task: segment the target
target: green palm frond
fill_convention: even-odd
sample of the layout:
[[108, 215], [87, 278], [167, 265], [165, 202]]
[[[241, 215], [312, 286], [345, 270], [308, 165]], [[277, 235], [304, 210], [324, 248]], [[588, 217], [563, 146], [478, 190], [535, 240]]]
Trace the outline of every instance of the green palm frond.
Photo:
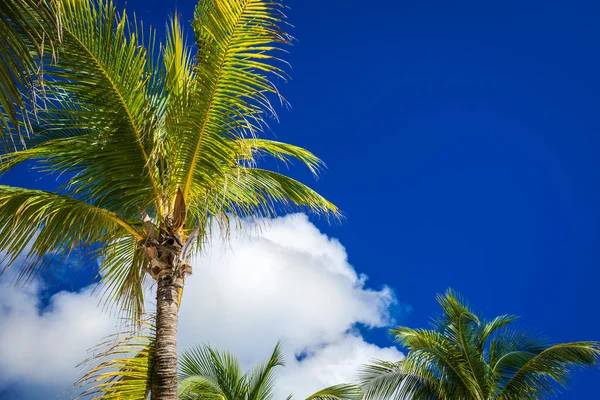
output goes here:
[[268, 156], [273, 157], [277, 160], [287, 164], [297, 160], [304, 164], [317, 177], [324, 165], [322, 161], [311, 152], [301, 147], [285, 143], [270, 140], [253, 138], [244, 138], [236, 141], [240, 148], [239, 157], [242, 161], [247, 161], [253, 163], [262, 156]]
[[214, 176], [221, 173], [221, 161], [231, 164], [230, 153], [235, 150], [233, 138], [255, 136], [266, 128], [266, 117], [275, 115], [269, 99], [270, 95], [281, 97], [271, 79], [285, 76], [283, 70], [275, 65], [279, 60], [276, 53], [292, 39], [282, 29], [284, 21], [280, 3], [266, 0], [203, 0], [197, 6], [193, 23], [198, 53], [196, 59], [195, 78], [192, 96], [195, 106], [190, 108], [181, 120], [180, 135], [171, 136], [176, 156], [172, 187], [181, 187], [187, 203], [192, 205], [202, 197]]
[[268, 361], [256, 366], [246, 374], [248, 382], [248, 399], [251, 400], [268, 399], [272, 398], [274, 389], [275, 382], [274, 369], [279, 366], [284, 366], [284, 361], [281, 348], [281, 343], [277, 343], [273, 352]]
[[38, 62], [45, 52], [50, 52], [51, 59], [57, 57], [55, 52], [60, 40], [60, 30], [61, 20], [60, 9], [54, 1], [34, 0], [3, 0], [0, 4], [0, 137], [14, 130], [22, 139], [27, 133], [19, 129], [19, 123], [27, 107], [32, 105], [30, 98], [35, 98], [37, 90], [42, 90], [35, 82], [43, 78], [43, 65]]
[[528, 399], [539, 399], [539, 394], [553, 391], [555, 382], [563, 386], [567, 383], [570, 369], [574, 367], [581, 367], [597, 365], [600, 360], [600, 345], [595, 342], [574, 342], [551, 346], [546, 348], [538, 354], [524, 353], [515, 353], [501, 361], [503, 370], [511, 369], [515, 371], [498, 396], [499, 399], [507, 400]]
[[558, 385], [566, 386], [570, 371], [575, 367], [597, 365], [600, 361], [600, 345], [596, 342], [580, 342], [551, 345], [543, 338], [533, 337], [523, 332], [505, 328], [518, 317], [505, 315], [486, 321], [479, 318], [456, 292], [450, 290], [437, 298], [444, 312], [434, 320], [433, 329], [413, 329], [401, 327], [391, 330], [397, 341], [409, 350], [406, 359], [396, 363], [376, 361], [364, 367], [361, 372], [360, 382], [365, 394], [365, 400], [403, 399], [426, 400], [432, 399], [449, 400], [536, 400], [554, 394]]
[[151, 320], [142, 320], [141, 324], [143, 329], [135, 329], [131, 331], [117, 334], [107, 338], [104, 342], [92, 349], [93, 356], [86, 360], [82, 364], [91, 366], [84, 375], [75, 385], [81, 392], [75, 399], [92, 398], [102, 400], [134, 400], [147, 399], [150, 392], [152, 380], [152, 362], [154, 355], [154, 326]]
[[342, 384], [340, 385], [331, 386], [315, 393], [306, 398], [306, 400], [361, 400], [363, 394], [361, 388], [356, 385]]
[[134, 321], [140, 319], [144, 311], [144, 289], [150, 279], [145, 270], [149, 262], [143, 257], [143, 249], [138, 245], [139, 239], [130, 235], [121, 238], [105, 245], [100, 258], [99, 274], [101, 278], [98, 287], [104, 297], [104, 301], [107, 306], [113, 307], [121, 314], [127, 315]]
[[4, 252], [2, 263], [4, 269], [9, 268], [20, 256], [22, 268], [19, 277], [25, 279], [31, 278], [38, 272], [48, 266], [53, 261], [51, 256], [68, 257], [68, 250], [83, 245], [105, 245], [121, 238], [130, 236], [142, 238], [136, 229], [125, 219], [111, 212], [69, 197], [49, 192], [5, 186], [0, 186], [0, 251]]
[[[235, 400], [270, 400], [274, 397], [275, 381], [275, 367], [284, 366], [280, 343], [278, 343], [269, 359], [263, 363], [256, 366], [245, 373], [241, 373], [241, 368], [238, 360], [228, 352], [220, 352], [208, 346], [197, 346], [182, 353], [180, 360], [180, 397], [187, 400], [206, 399]], [[355, 385], [343, 384], [326, 388], [308, 397], [307, 400], [360, 400], [362, 396], [361, 388]]]
[[220, 202], [224, 210], [238, 216], [252, 215], [273, 216], [275, 211], [274, 205], [277, 204], [285, 210], [291, 210], [297, 207], [321, 215], [327, 216], [332, 214], [337, 215], [338, 211], [337, 207], [313, 190], [300, 182], [277, 172], [256, 168], [248, 168], [240, 167], [230, 171], [225, 177], [221, 188], [216, 188], [212, 194], [215, 200]]
[[[155, 151], [159, 121], [151, 96], [155, 94], [149, 83], [154, 81], [148, 71], [149, 55], [140, 39], [143, 35], [142, 28], [118, 13], [111, 0], [85, 1], [55, 0], [62, 13], [62, 38], [59, 61], [48, 66], [44, 72], [44, 105], [30, 118], [33, 134], [25, 142], [26, 149], [12, 153], [5, 150], [4, 157], [11, 161], [9, 166], [30, 159], [43, 160], [47, 171], [71, 175], [68, 187], [70, 193], [88, 198], [89, 202], [101, 207], [133, 214], [137, 207], [157, 209], [160, 198], [157, 177], [160, 164]], [[116, 201], [122, 195], [132, 198], [131, 202]]]
[[[199, 382], [198, 378], [207, 384], [203, 385], [194, 385], [194, 390], [207, 390], [207, 392], [194, 392], [193, 394], [199, 396], [221, 394], [226, 399], [244, 399], [248, 389], [248, 383], [246, 378], [242, 371], [239, 361], [229, 352], [222, 352], [205, 345], [206, 346], [196, 346], [182, 353], [179, 360], [180, 380], [183, 382]], [[192, 387], [187, 387], [186, 395], [191, 395], [190, 391]], [[191, 381], [190, 378], [195, 378]]]
[[406, 360], [398, 362], [389, 362], [380, 360], [376, 360], [371, 363], [362, 367], [360, 371], [359, 379], [364, 395], [364, 400], [389, 399], [393, 399], [397, 400], [414, 398], [426, 400], [436, 400], [444, 397], [444, 386], [440, 380], [435, 377], [434, 373], [421, 364], [411, 365], [411, 360]]

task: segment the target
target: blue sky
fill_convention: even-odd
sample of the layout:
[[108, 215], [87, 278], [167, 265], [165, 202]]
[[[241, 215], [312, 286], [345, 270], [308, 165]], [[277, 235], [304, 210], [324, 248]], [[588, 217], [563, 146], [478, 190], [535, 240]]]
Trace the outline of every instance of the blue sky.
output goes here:
[[[292, 81], [280, 88], [293, 107], [280, 112], [281, 123], [272, 128], [280, 139], [304, 146], [325, 160], [329, 170], [313, 186], [337, 204], [348, 217], [342, 225], [332, 226], [315, 219], [316, 226], [345, 245], [351, 264], [368, 275], [371, 287], [393, 286], [400, 302], [413, 308], [410, 313], [399, 312], [400, 323], [414, 327], [425, 326], [437, 309], [434, 296], [451, 286], [468, 298], [476, 310], [489, 317], [506, 313], [522, 315], [521, 325], [544, 333], [555, 341], [600, 340], [597, 297], [600, 256], [600, 166], [599, 149], [600, 69], [600, 5], [590, 1], [513, 1], [495, 2], [397, 1], [383, 0], [378, 2], [294, 0], [288, 13], [297, 42], [290, 52]], [[195, 1], [171, 0], [127, 0], [127, 9], [163, 31], [165, 17], [177, 10], [189, 21]], [[598, 370], [576, 373], [570, 390], [561, 399], [594, 399], [597, 395]], [[367, 332], [367, 337], [383, 345], [390, 342], [383, 332]], [[35, 186], [48, 184], [30, 181], [20, 176], [20, 185]], [[294, 169], [291, 174], [308, 181], [309, 175]], [[14, 183], [15, 174], [2, 182]]]

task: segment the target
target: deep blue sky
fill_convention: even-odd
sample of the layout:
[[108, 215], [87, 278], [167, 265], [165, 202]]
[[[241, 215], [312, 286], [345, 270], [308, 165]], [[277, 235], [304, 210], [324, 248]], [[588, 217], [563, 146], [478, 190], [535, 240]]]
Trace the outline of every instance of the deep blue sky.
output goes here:
[[[396, 290], [399, 301], [413, 308], [399, 323], [415, 327], [425, 326], [438, 309], [433, 296], [451, 286], [468, 298], [476, 310], [490, 317], [505, 313], [522, 315], [521, 325], [541, 331], [556, 341], [600, 340], [597, 291], [600, 274], [600, 159], [597, 155], [600, 145], [600, 3], [589, 1], [414, 1], [294, 0], [289, 15], [297, 41], [290, 54], [292, 81], [280, 88], [294, 108], [280, 111], [281, 124], [273, 127], [280, 139], [307, 147], [325, 160], [329, 169], [315, 187], [342, 208], [348, 218], [341, 226], [329, 226], [323, 221], [315, 221], [324, 232], [341, 240], [358, 271], [368, 273], [371, 286], [390, 285]], [[163, 32], [165, 17], [177, 10], [189, 21], [195, 0], [129, 0], [127, 8]], [[596, 399], [600, 370], [577, 373], [570, 390], [561, 399]], [[379, 344], [390, 343], [385, 335], [372, 334]]]

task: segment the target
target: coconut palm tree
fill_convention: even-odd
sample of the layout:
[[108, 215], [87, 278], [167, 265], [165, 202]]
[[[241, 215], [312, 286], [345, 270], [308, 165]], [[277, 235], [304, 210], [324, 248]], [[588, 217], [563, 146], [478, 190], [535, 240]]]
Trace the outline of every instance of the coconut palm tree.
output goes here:
[[[284, 365], [280, 344], [277, 344], [271, 356], [267, 361], [244, 372], [238, 359], [230, 353], [216, 350], [207, 345], [196, 346], [183, 352], [179, 361], [179, 399], [184, 400], [212, 399], [217, 400], [268, 400], [273, 398], [276, 383], [275, 368]], [[93, 350], [94, 356], [86, 363], [95, 364], [76, 385], [84, 389], [78, 398], [83, 398], [133, 400], [146, 399], [152, 388], [152, 359], [155, 355], [155, 343], [152, 323], [146, 323], [142, 332], [137, 331], [111, 338]], [[362, 394], [360, 387], [350, 384], [340, 384], [323, 389], [308, 397], [307, 400], [362, 400]]]
[[[281, 161], [298, 160], [316, 174], [322, 168], [319, 158], [299, 147], [262, 138], [269, 118], [275, 117], [271, 99], [283, 100], [274, 83], [286, 78], [280, 54], [292, 38], [284, 32], [285, 20], [280, 2], [269, 0], [201, 0], [196, 8], [192, 24], [196, 47], [187, 46], [177, 16], [170, 21], [165, 42], [157, 46], [154, 33], [116, 9], [111, 0], [54, 0], [46, 4], [61, 15], [59, 57], [56, 63], [43, 63], [51, 57], [51, 51], [29, 53], [38, 66], [44, 64], [43, 93], [35, 106], [21, 110], [20, 126], [30, 126], [26, 136], [14, 126], [0, 141], [0, 174], [26, 162], [44, 173], [61, 177], [63, 184], [54, 192], [0, 185], [0, 248], [2, 271], [14, 264], [22, 266], [17, 278], [25, 281], [43, 272], [81, 245], [91, 246], [100, 262], [100, 274], [106, 300], [136, 319], [143, 313], [143, 285], [148, 281], [156, 285], [156, 351], [152, 399], [175, 399], [177, 395], [177, 361], [176, 340], [178, 312], [190, 255], [201, 250], [213, 226], [219, 226], [225, 236], [230, 223], [248, 215], [271, 216], [288, 207], [298, 207], [331, 217], [339, 214], [336, 207], [307, 186], [289, 177], [257, 166], [262, 157], [269, 156]], [[33, 74], [33, 86], [40, 85], [41, 74]], [[0, 56], [12, 55], [2, 46]]]
[[405, 360], [397, 362], [376, 361], [362, 369], [360, 379], [365, 395], [365, 400], [385, 399], [470, 400], [530, 400], [546, 398], [556, 393], [557, 384], [563, 386], [568, 382], [569, 371], [576, 367], [596, 365], [600, 358], [600, 344], [596, 342], [577, 342], [551, 345], [545, 340], [508, 327], [517, 317], [507, 315], [500, 316], [488, 321], [480, 319], [454, 291], [448, 290], [445, 295], [438, 295], [437, 299], [443, 310], [441, 316], [434, 320], [433, 329], [415, 329], [400, 327], [391, 330], [398, 343], [409, 349]]
[[[180, 364], [181, 378], [179, 391], [181, 400], [215, 399], [234, 400], [267, 400], [273, 398], [275, 385], [274, 367], [285, 365], [284, 364], [279, 343], [275, 348], [269, 360], [244, 373], [239, 362], [232, 354], [215, 350], [208, 346], [198, 346], [182, 353]], [[309, 396], [306, 400], [360, 400], [362, 396], [360, 388], [354, 385], [341, 384], [323, 389]]]

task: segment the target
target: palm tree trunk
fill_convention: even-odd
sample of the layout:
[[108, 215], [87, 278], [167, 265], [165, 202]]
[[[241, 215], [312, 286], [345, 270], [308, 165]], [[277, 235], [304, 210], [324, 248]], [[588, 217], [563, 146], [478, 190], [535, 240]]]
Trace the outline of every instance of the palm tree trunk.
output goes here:
[[155, 355], [151, 394], [151, 400], [177, 400], [178, 379], [177, 368], [177, 338], [178, 316], [179, 306], [178, 301], [178, 297], [180, 285], [175, 284], [178, 280], [171, 273], [158, 278], [156, 305], [157, 309]]

